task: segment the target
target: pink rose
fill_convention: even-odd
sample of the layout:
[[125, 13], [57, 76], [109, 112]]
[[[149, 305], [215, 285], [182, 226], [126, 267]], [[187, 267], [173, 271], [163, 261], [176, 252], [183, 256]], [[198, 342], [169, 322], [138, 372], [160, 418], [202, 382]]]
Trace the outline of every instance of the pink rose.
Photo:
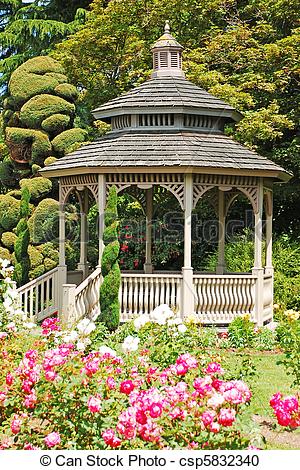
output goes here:
[[10, 373], [9, 372], [6, 376], [6, 383], [9, 387], [10, 386], [13, 384], [14, 378], [12, 374]]
[[116, 435], [114, 430], [112, 429], [108, 429], [102, 432], [102, 437], [105, 443], [110, 446], [110, 447], [115, 448], [120, 446], [122, 442]]
[[16, 435], [17, 434], [20, 432], [21, 428], [22, 421], [21, 420], [18, 415], [14, 415], [13, 419], [11, 423], [11, 429], [12, 433]]
[[106, 380], [106, 384], [109, 389], [111, 390], [115, 389], [116, 385], [116, 383], [113, 377], [109, 376], [108, 376]]
[[58, 432], [52, 432], [46, 436], [44, 440], [46, 444], [49, 448], [55, 447], [56, 445], [60, 444], [61, 440], [60, 435]]
[[0, 332], [0, 340], [5, 339], [7, 336], [8, 338], [8, 333], [4, 332]]
[[90, 396], [92, 397], [89, 397], [87, 404], [90, 412], [95, 413], [100, 412], [101, 410], [101, 401], [99, 397], [95, 396]]
[[152, 418], [157, 418], [161, 416], [162, 412], [162, 405], [159, 403], [152, 403], [149, 410], [149, 413]]
[[224, 374], [224, 371], [219, 363], [213, 362], [212, 362], [208, 364], [205, 370], [205, 373], [211, 375], [219, 374], [220, 375]]
[[235, 420], [236, 413], [234, 409], [222, 408], [219, 412], [218, 419], [218, 423], [226, 427], [232, 426], [232, 425]]
[[134, 389], [134, 384], [131, 380], [128, 380], [121, 382], [120, 387], [120, 392], [129, 395]]

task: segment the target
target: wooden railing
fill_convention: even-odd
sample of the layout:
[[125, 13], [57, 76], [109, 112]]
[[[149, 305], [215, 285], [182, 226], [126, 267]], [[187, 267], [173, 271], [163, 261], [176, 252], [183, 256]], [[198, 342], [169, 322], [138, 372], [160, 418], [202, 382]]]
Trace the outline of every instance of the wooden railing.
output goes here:
[[74, 317], [72, 320], [76, 322], [77, 321], [84, 317], [92, 318], [99, 313], [99, 293], [101, 281], [101, 268], [98, 268], [77, 287], [75, 289], [74, 296], [75, 294], [74, 305]]
[[122, 282], [120, 290], [119, 298], [121, 306], [121, 321], [126, 321], [134, 315], [149, 313], [157, 306], [162, 304], [166, 304], [173, 308], [178, 312], [180, 311], [181, 294], [182, 274], [161, 274], [157, 273], [153, 274], [128, 274], [122, 273]]
[[55, 268], [36, 279], [17, 289], [19, 297], [20, 306], [30, 321], [35, 322], [43, 320], [43, 319], [52, 315], [58, 310], [58, 294], [59, 296], [58, 287], [58, 268]]
[[255, 276], [242, 274], [220, 275], [195, 274], [193, 278], [195, 301], [195, 311], [203, 322], [208, 323], [221, 324], [230, 323], [238, 314], [249, 313], [253, 318], [253, 313], [255, 298], [254, 291], [256, 280]]

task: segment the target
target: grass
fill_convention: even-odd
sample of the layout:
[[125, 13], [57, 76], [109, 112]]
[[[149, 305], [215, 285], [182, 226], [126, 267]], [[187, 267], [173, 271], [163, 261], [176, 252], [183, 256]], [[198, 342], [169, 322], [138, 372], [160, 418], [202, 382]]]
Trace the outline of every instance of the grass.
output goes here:
[[[292, 376], [287, 375], [283, 366], [277, 363], [284, 355], [277, 353], [262, 353], [250, 351], [248, 352], [226, 352], [224, 358], [224, 365], [230, 374], [237, 377], [247, 364], [247, 373], [242, 378], [247, 382], [251, 389], [253, 394], [250, 406], [245, 410], [243, 421], [248, 422], [256, 415], [269, 419], [273, 417], [273, 412], [269, 405], [269, 401], [272, 395], [280, 390], [285, 396], [296, 392], [291, 385], [293, 380]], [[278, 426], [271, 428], [264, 427], [267, 433], [266, 442], [266, 449], [275, 449], [288, 450], [300, 448], [295, 442], [300, 434], [300, 430], [289, 432], [285, 431]]]

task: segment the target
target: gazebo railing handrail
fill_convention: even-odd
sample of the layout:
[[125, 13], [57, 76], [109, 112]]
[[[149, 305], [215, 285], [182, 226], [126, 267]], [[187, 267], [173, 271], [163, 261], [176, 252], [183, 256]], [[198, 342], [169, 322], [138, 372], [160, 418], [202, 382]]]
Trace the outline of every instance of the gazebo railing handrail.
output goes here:
[[36, 285], [42, 283], [44, 280], [49, 278], [50, 277], [58, 271], [58, 267], [56, 267], [49, 271], [48, 271], [42, 275], [37, 278], [30, 281], [22, 286], [16, 289], [19, 294], [21, 294], [27, 290], [32, 287], [36, 287]]
[[146, 274], [142, 272], [133, 271], [129, 273], [127, 272], [121, 272], [122, 279], [123, 278], [137, 277], [148, 278], [174, 278], [182, 278], [182, 274], [177, 272], [175, 273], [169, 272], [171, 273], [158, 273], [156, 272], [152, 274]]
[[83, 290], [87, 288], [87, 286], [95, 280], [101, 273], [101, 267], [98, 267], [81, 283], [78, 285], [75, 291], [75, 296], [79, 295]]
[[250, 273], [228, 273], [224, 274], [208, 273], [194, 273], [193, 276], [195, 278], [218, 278], [227, 279], [236, 278], [245, 279], [256, 278], [257, 276]]

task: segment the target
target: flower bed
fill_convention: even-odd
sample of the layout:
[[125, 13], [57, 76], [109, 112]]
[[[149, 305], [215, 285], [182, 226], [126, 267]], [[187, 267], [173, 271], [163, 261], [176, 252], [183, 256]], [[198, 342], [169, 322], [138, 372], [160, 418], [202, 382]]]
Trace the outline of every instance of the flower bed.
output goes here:
[[138, 348], [138, 339], [126, 338], [122, 345], [125, 352], [119, 354], [108, 346], [103, 346], [85, 353], [78, 350], [73, 342], [62, 343], [58, 322], [46, 320], [41, 331], [36, 329], [31, 331], [24, 344], [23, 336], [13, 331], [1, 338], [1, 358], [2, 362], [0, 396], [1, 435], [0, 440], [2, 449], [35, 449], [39, 448], [92, 449], [119, 448], [123, 449], [144, 448], [153, 449], [176, 448], [247, 448], [250, 440], [239, 428], [238, 417], [252, 396], [246, 384], [239, 380], [228, 380], [222, 379], [224, 372], [221, 365], [202, 356], [196, 357], [188, 353], [182, 354], [168, 367], [160, 368], [152, 364], [147, 350], [132, 351]]

